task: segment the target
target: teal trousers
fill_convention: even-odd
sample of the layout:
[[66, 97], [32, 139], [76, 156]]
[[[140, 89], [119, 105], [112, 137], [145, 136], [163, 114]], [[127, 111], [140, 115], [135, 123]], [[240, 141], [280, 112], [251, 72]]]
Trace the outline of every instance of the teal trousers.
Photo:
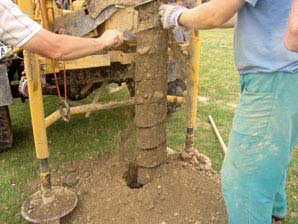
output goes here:
[[290, 161], [290, 153], [294, 146], [298, 141], [298, 74], [277, 72], [273, 73], [245, 74], [240, 77], [241, 92], [240, 101], [235, 114], [229, 141], [228, 152], [225, 157], [221, 171], [222, 185], [222, 190], [228, 214], [229, 224], [271, 224], [271, 219], [272, 215], [282, 218], [286, 215], [287, 209], [287, 205], [285, 187], [287, 167]]

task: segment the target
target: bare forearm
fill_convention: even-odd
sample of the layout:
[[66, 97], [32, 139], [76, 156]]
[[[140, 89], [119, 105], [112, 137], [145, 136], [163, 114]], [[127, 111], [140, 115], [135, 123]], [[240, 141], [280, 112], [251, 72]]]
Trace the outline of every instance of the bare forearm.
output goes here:
[[83, 38], [64, 35], [58, 35], [45, 30], [43, 30], [39, 33], [23, 46], [23, 49], [29, 50], [36, 53], [49, 58], [57, 60], [70, 60], [78, 58], [97, 53], [105, 47], [101, 43], [100, 39], [87, 38]]
[[81, 38], [63, 35], [59, 35], [57, 44], [58, 46], [56, 47], [60, 48], [60, 52], [58, 56], [57, 60], [70, 60], [94, 54], [99, 52], [104, 49], [105, 49], [105, 46], [101, 43], [100, 39], [90, 38]]
[[287, 49], [293, 51], [298, 52], [298, 0], [293, 0], [291, 8], [287, 26], [286, 28], [284, 40], [285, 46]]
[[179, 24], [190, 28], [201, 29], [210, 29], [220, 27], [231, 19], [235, 14], [243, 5], [245, 3], [244, 0], [224, 0], [226, 1], [220, 0], [213, 0], [182, 13], [178, 20]]
[[237, 14], [235, 15], [229, 20], [225, 23], [220, 26], [220, 28], [233, 28], [235, 25], [237, 18]]

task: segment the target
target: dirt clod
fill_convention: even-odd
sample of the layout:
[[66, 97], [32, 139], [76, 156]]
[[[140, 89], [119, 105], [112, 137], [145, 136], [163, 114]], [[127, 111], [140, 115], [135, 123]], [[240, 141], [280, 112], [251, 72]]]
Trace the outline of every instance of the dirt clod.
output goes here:
[[78, 184], [79, 179], [76, 173], [70, 173], [67, 177], [63, 179], [62, 183], [64, 186], [73, 187]]

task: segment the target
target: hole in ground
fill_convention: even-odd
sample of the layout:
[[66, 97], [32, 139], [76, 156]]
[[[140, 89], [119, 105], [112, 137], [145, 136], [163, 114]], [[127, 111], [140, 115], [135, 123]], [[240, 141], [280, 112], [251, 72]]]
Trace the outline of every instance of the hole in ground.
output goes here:
[[134, 163], [130, 163], [128, 169], [124, 174], [124, 179], [126, 180], [127, 186], [133, 189], [135, 189], [143, 187], [143, 185], [139, 183], [138, 184], [137, 178], [138, 180], [138, 166]]

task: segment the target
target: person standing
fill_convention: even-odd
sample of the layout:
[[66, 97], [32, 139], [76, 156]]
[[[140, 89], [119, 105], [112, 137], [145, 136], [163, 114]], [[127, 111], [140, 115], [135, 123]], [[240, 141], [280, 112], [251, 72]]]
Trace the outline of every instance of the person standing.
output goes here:
[[228, 152], [225, 157], [221, 172], [221, 185], [230, 224], [270, 224], [285, 217], [287, 212], [287, 204], [285, 188], [287, 168], [289, 164], [291, 151], [298, 140], [298, 55], [287, 50], [282, 42], [292, 0], [212, 0], [191, 9], [173, 4], [163, 4], [160, 8], [161, 20], [164, 28], [185, 27], [197, 29], [210, 29], [219, 27], [230, 20], [237, 13], [234, 35], [234, 52], [236, 64], [240, 75], [240, 87], [241, 95], [239, 104], [234, 117], [229, 141]]

